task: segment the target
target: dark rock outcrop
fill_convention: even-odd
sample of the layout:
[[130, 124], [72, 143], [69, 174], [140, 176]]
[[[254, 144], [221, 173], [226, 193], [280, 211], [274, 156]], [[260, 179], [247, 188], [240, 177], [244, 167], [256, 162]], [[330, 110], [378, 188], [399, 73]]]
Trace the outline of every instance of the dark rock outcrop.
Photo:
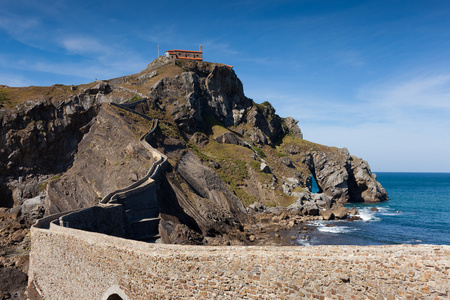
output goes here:
[[237, 145], [241, 145], [243, 146], [247, 144], [244, 141], [234, 134], [230, 132], [227, 132], [213, 139], [217, 142], [220, 143], [232, 144]]
[[303, 139], [303, 135], [298, 125], [297, 125], [299, 121], [292, 118], [292, 117], [288, 117], [283, 120], [283, 124], [284, 124], [289, 134], [290, 134], [294, 137], [298, 138]]
[[[253, 138], [255, 143], [266, 144], [272, 144], [285, 134], [282, 124], [282, 120], [279, 116], [275, 114], [275, 110], [270, 103], [266, 102], [256, 106], [250, 113], [247, 120], [250, 125], [255, 129], [254, 134], [255, 132], [257, 138]], [[262, 133], [265, 136], [261, 136]]]
[[322, 216], [324, 220], [342, 219], [346, 219], [349, 215], [358, 213], [356, 209], [354, 210], [350, 210], [346, 208], [340, 203], [335, 201], [332, 197], [322, 193], [301, 192], [298, 196], [299, 196], [296, 202], [289, 206], [288, 209], [293, 212], [297, 212], [309, 216]]
[[378, 202], [387, 200], [387, 193], [377, 180], [375, 174], [372, 174], [368, 165], [364, 160], [351, 156], [346, 148], [341, 149], [335, 149], [332, 151], [312, 151], [306, 154], [305, 162], [308, 166], [316, 181], [320, 190], [334, 199], [339, 202]]

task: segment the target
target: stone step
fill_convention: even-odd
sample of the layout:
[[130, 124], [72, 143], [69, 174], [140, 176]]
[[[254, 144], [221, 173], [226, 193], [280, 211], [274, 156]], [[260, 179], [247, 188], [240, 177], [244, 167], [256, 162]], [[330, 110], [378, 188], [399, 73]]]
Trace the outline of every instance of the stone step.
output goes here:
[[154, 189], [150, 189], [141, 193], [130, 196], [119, 200], [122, 205], [124, 206], [125, 210], [127, 210], [149, 208], [153, 207], [158, 206], [158, 201], [156, 195], [156, 193]]
[[149, 207], [151, 208], [136, 209], [130, 210], [126, 210], [125, 214], [127, 219], [127, 222], [131, 223], [142, 219], [151, 218], [157, 218], [159, 215], [160, 211], [159, 207]]
[[143, 219], [137, 220], [130, 223], [131, 233], [133, 238], [138, 240], [144, 237], [146, 237], [150, 235], [157, 235], [159, 232], [158, 227], [160, 220], [160, 218], [147, 218]]

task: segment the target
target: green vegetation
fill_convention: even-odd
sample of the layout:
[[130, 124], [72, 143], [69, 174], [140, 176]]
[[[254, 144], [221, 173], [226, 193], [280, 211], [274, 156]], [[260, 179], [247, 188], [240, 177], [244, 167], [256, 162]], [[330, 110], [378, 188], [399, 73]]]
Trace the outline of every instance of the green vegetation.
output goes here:
[[216, 171], [223, 181], [228, 184], [231, 189], [237, 197], [241, 199], [244, 205], [247, 206], [251, 204], [257, 200], [255, 196], [249, 195], [243, 188], [245, 185], [245, 180], [248, 179], [248, 175], [246, 163], [243, 161], [238, 159], [234, 160], [229, 160], [222, 159], [220, 163], [222, 167]]
[[192, 143], [189, 142], [185, 145], [189, 148], [194, 151], [197, 156], [198, 157], [199, 157], [201, 161], [207, 162], [211, 160], [208, 156], [201, 151], [200, 150], [197, 146]]
[[[127, 76], [125, 82], [118, 84], [119, 86], [133, 90], [137, 92], [144, 93], [144, 94], [148, 92], [148, 89], [160, 80], [166, 77], [172, 78], [176, 76], [181, 75], [184, 70], [180, 67], [170, 63], [166, 65], [158, 68], [157, 69], [158, 75], [151, 78], [145, 80], [145, 82], [139, 82], [138, 76], [134, 75]], [[148, 71], [153, 71], [153, 69], [152, 69]]]
[[260, 170], [261, 163], [257, 161], [250, 161], [250, 165], [253, 169], [257, 170]]
[[142, 100], [142, 97], [138, 95], [133, 96], [128, 102], [131, 102], [129, 103], [140, 100], [141, 98]]
[[303, 153], [316, 150], [321, 151], [328, 153], [334, 149], [336, 150], [338, 149], [334, 147], [330, 147], [315, 143], [306, 140], [293, 137], [291, 135], [287, 135], [283, 137], [282, 142], [277, 148], [281, 150], [289, 146], [293, 146], [297, 148], [301, 154], [302, 153]]
[[269, 101], [265, 101], [260, 104], [256, 103], [252, 100], [253, 105], [258, 111], [262, 113], [267, 108], [265, 107], [271, 106], [270, 102]]
[[6, 105], [10, 105], [11, 104], [11, 100], [7, 93], [4, 91], [0, 91], [0, 108]]
[[160, 120], [158, 124], [158, 126], [162, 132], [163, 135], [167, 137], [177, 138], [177, 139], [181, 138], [181, 136], [177, 126], [169, 122], [162, 120]]
[[48, 185], [48, 181], [42, 184], [39, 184], [38, 187], [39, 192], [41, 192], [45, 190], [46, 190], [46, 189]]
[[0, 86], [0, 106], [7, 108], [12, 108], [17, 105], [21, 103], [25, 102], [29, 100], [42, 100], [55, 99], [53, 100], [65, 99], [71, 95], [77, 94], [77, 91], [72, 91], [69, 86], [57, 85], [52, 85], [54, 86], [44, 87], [31, 86], [27, 87], [14, 87]]
[[53, 176], [50, 180], [51, 181], [59, 180], [61, 177], [61, 175], [55, 175], [57, 176]]
[[258, 147], [252, 147], [252, 148], [260, 157], [265, 158], [266, 156], [266, 154]]

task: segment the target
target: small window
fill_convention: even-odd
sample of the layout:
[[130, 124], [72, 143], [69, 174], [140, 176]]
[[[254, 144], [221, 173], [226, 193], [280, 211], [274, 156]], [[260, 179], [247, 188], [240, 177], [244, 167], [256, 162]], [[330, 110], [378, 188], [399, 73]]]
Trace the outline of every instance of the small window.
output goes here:
[[111, 295], [106, 299], [109, 300], [124, 300], [117, 294], [113, 294]]

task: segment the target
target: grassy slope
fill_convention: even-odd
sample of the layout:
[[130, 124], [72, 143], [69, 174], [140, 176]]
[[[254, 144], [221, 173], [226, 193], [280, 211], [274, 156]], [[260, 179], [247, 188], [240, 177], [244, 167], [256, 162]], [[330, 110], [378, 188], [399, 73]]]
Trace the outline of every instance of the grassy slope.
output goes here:
[[58, 85], [54, 85], [49, 87], [32, 86], [26, 87], [14, 87], [0, 86], [0, 104], [5, 108], [12, 108], [17, 105], [21, 103], [25, 102], [29, 100], [37, 100], [60, 99], [64, 99], [72, 95], [79, 93], [77, 90], [73, 91], [70, 88], [70, 86]]

